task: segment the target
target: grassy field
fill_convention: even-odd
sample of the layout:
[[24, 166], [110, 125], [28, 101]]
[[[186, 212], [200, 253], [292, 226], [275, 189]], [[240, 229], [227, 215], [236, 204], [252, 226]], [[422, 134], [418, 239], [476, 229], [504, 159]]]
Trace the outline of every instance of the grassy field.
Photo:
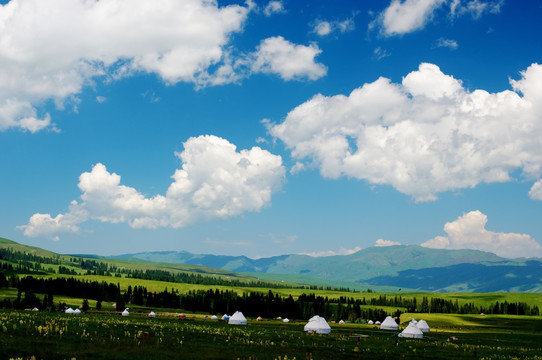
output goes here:
[[371, 325], [333, 324], [330, 336], [303, 333], [304, 322], [285, 324], [275, 320], [266, 320], [259, 322], [249, 318], [249, 326], [236, 326], [206, 319], [201, 315], [188, 315], [187, 320], [178, 320], [174, 314], [160, 313], [156, 319], [148, 319], [144, 313], [133, 313], [127, 318], [111, 313], [75, 314], [5, 311], [0, 311], [0, 359], [30, 359], [33, 355], [37, 359], [169, 359], [173, 358], [196, 359], [360, 359], [430, 358], [435, 359], [471, 359], [476, 357], [486, 359], [542, 359], [542, 343], [539, 338], [542, 327], [542, 318], [511, 316], [473, 316], [422, 314], [404, 314], [400, 321], [408, 321], [412, 317], [425, 318], [433, 329], [422, 339], [399, 339], [396, 347], [397, 332], [381, 330]]
[[[503, 302], [523, 302], [533, 306], [537, 306], [542, 310], [542, 294], [532, 293], [433, 293], [422, 292], [402, 293], [385, 293], [349, 292], [326, 290], [314, 290], [294, 288], [271, 288], [272, 292], [280, 295], [284, 297], [291, 295], [295, 298], [302, 294], [313, 293], [323, 297], [334, 298], [338, 298], [342, 296], [351, 297], [355, 299], [361, 299], [365, 298], [368, 301], [373, 298], [378, 298], [383, 295], [392, 298], [399, 295], [405, 298], [416, 298], [419, 304], [423, 297], [432, 298], [437, 298], [454, 301], [458, 301], [459, 305], [467, 303], [474, 303], [478, 306], [482, 306], [486, 307], [495, 304], [496, 301]], [[124, 291], [129, 286], [144, 286], [150, 291], [163, 291], [165, 288], [178, 290], [181, 293], [185, 293], [191, 290], [199, 290], [218, 289], [223, 291], [228, 290], [232, 290], [236, 291], [240, 294], [253, 291], [267, 292], [270, 288], [246, 287], [238, 287], [214, 285], [207, 285], [161, 282], [160, 281], [125, 278], [119, 278], [107, 276], [89, 275], [74, 276], [82, 280], [118, 283]], [[71, 277], [71, 275], [65, 275], [52, 274], [48, 275], [38, 275], [35, 277]]]

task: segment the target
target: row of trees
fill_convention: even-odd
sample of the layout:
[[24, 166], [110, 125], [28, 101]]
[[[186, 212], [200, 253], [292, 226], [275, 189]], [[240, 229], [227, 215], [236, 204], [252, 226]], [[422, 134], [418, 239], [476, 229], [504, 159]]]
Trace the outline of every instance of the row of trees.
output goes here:
[[192, 290], [187, 293], [181, 294], [175, 289], [152, 293], [142, 286], [129, 287], [126, 291], [122, 292], [119, 284], [93, 281], [83, 281], [73, 278], [36, 278], [29, 276], [20, 278], [13, 275], [7, 280], [0, 272], [0, 286], [12, 286], [19, 290], [18, 300], [10, 304], [8, 299], [1, 303], [0, 307], [28, 308], [41, 301], [31, 294], [38, 293], [47, 294], [41, 304], [43, 308], [52, 308], [52, 294], [97, 300], [101, 306], [102, 301], [116, 302], [118, 310], [123, 310], [126, 305], [131, 304], [156, 308], [184, 309], [185, 311], [215, 313], [232, 313], [237, 310], [241, 310], [248, 316], [257, 316], [272, 317], [281, 316], [293, 319], [307, 319], [317, 314], [332, 320], [341, 320], [360, 321], [365, 319], [382, 320], [388, 315], [398, 316], [402, 313], [399, 309], [392, 314], [375, 306], [406, 308], [408, 312], [433, 313], [475, 313], [529, 315], [540, 315], [539, 308], [522, 302], [512, 303], [505, 302], [486, 307], [476, 306], [472, 303], [460, 305], [447, 299], [423, 297], [420, 304], [415, 297], [409, 298], [400, 296], [390, 297], [382, 296], [370, 299], [355, 299], [351, 297], [328, 298], [311, 294], [302, 294], [296, 300], [292, 296], [284, 297], [272, 292], [246, 292], [242, 294], [228, 290]]

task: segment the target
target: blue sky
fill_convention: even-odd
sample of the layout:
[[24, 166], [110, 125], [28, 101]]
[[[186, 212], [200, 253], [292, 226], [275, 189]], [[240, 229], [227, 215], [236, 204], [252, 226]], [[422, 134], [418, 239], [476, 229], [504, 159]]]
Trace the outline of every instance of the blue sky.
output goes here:
[[146, 251], [171, 250], [259, 257], [290, 253], [320, 255], [345, 254], [375, 245], [414, 244], [437, 248], [469, 248], [490, 251], [506, 257], [542, 257], [542, 40], [542, 1], [478, 0], [334, 1], [135, 1], [13, 0], [0, 6], [0, 236], [61, 253], [119, 254]]

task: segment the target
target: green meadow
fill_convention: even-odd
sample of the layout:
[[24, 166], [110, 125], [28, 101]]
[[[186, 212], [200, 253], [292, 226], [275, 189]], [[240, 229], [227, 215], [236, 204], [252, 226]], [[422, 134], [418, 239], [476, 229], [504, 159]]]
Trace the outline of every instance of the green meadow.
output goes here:
[[246, 326], [229, 325], [225, 322], [210, 320], [202, 315], [188, 314], [186, 320], [179, 320], [174, 313], [158, 313], [157, 318], [148, 318], [145, 312], [134, 312], [126, 318], [111, 312], [96, 312], [78, 315], [24, 311], [1, 311], [0, 312], [0, 358], [5, 359], [167, 359], [175, 358], [194, 359], [352, 359], [366, 358], [371, 359], [419, 358], [438, 359], [542, 359], [542, 344], [540, 335], [542, 331], [542, 321], [539, 317], [515, 316], [472, 316], [441, 314], [404, 314], [401, 318], [403, 328], [412, 317], [426, 319], [432, 328], [422, 339], [397, 338], [398, 331], [379, 330], [377, 326], [349, 324], [342, 325], [331, 324], [332, 330], [329, 335], [308, 334], [303, 332], [305, 322], [285, 323], [275, 320], [258, 321], [249, 318]]

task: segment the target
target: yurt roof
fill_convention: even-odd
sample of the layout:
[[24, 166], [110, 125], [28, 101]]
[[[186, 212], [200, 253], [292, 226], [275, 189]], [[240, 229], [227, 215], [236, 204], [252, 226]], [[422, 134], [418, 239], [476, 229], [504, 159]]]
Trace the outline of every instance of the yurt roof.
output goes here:
[[406, 329], [403, 330], [399, 335], [400, 337], [415, 338], [423, 338], [423, 334], [421, 330], [413, 323], [409, 323], [409, 324]]
[[422, 319], [416, 325], [422, 332], [426, 332], [430, 330], [430, 328], [426, 321]]
[[385, 320], [383, 321], [381, 325], [381, 329], [388, 330], [397, 330], [398, 328], [398, 326], [394, 319], [390, 316], [387, 316]]
[[331, 328], [324, 318], [321, 317], [317, 315], [315, 315], [315, 316], [311, 318], [305, 326], [304, 331], [308, 332], [312, 332], [320, 334], [329, 334], [331, 330]]
[[245, 317], [242, 312], [238, 311], [237, 311], [229, 318], [228, 323], [231, 324], [240, 325], [244, 325], [248, 322], [247, 321]]

